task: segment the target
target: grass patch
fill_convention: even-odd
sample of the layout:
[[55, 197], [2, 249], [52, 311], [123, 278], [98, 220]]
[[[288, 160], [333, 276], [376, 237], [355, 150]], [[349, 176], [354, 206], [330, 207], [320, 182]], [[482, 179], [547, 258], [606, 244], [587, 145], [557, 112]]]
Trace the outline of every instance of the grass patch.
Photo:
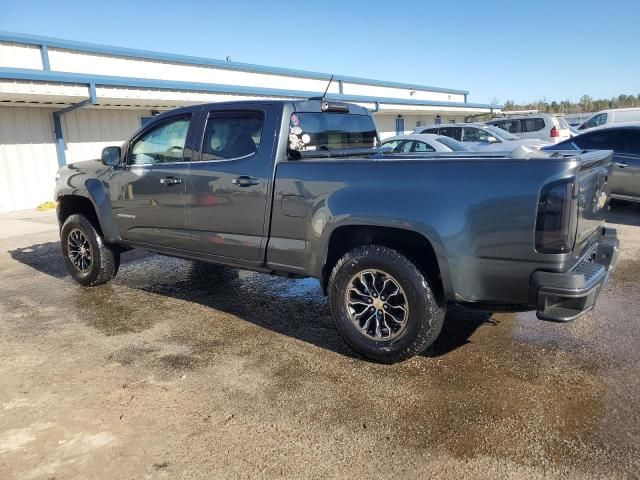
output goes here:
[[36, 209], [40, 211], [45, 211], [49, 210], [54, 209], [56, 208], [56, 204], [57, 203], [49, 201], [51, 202], [45, 202], [37, 206]]

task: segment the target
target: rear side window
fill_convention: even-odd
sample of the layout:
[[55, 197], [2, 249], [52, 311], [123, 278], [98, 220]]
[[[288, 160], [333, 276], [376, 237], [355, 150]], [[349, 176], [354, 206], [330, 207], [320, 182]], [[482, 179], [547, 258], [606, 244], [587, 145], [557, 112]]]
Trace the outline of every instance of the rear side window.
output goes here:
[[581, 149], [593, 149], [608, 150], [621, 151], [623, 144], [623, 132], [616, 130], [603, 131], [599, 131], [587, 133], [573, 140]]
[[132, 144], [129, 160], [129, 165], [150, 165], [158, 163], [178, 162], [183, 160], [183, 154], [190, 122], [190, 116], [181, 116], [168, 119], [165, 121], [145, 132]]
[[204, 134], [202, 148], [202, 160], [222, 160], [245, 157], [255, 154], [259, 150], [264, 122], [264, 113], [256, 111], [216, 111], [209, 114]]
[[528, 118], [523, 120], [523, 132], [527, 133], [532, 132], [536, 132], [545, 129], [545, 121], [541, 118]]
[[[459, 127], [440, 127], [438, 134], [446, 136], [452, 138], [459, 141], [461, 140], [461, 128]], [[434, 132], [428, 132], [431, 133], [436, 133]]]

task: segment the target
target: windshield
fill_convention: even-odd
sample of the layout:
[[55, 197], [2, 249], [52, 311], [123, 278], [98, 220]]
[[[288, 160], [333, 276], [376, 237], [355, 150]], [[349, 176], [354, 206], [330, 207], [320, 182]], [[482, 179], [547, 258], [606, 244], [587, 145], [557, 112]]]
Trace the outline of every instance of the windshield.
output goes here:
[[500, 128], [493, 126], [488, 126], [484, 128], [493, 134], [497, 137], [498, 137], [504, 140], [520, 140], [520, 138]]
[[436, 140], [440, 143], [451, 149], [453, 151], [469, 151], [470, 149], [465, 145], [463, 143], [451, 138], [447, 137], [438, 137]]
[[350, 114], [298, 112], [291, 115], [289, 137], [289, 146], [290, 150], [305, 151], [362, 148], [375, 148], [378, 143], [376, 128], [371, 116]]

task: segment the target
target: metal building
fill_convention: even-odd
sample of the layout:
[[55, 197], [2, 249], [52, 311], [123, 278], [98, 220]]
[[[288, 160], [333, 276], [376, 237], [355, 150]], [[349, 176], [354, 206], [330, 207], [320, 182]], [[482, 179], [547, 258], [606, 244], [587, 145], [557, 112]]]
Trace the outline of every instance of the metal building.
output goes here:
[[[51, 199], [55, 173], [59, 165], [98, 157], [103, 146], [120, 144], [156, 112], [182, 105], [242, 99], [283, 99], [316, 97], [324, 91], [330, 78], [329, 74], [114, 47], [26, 35], [0, 32], [0, 212], [32, 208]], [[470, 115], [500, 111], [500, 106], [468, 103], [466, 91], [335, 75], [329, 90], [328, 98], [356, 103], [373, 111], [382, 137], [413, 130], [417, 126], [438, 122], [460, 121]]]

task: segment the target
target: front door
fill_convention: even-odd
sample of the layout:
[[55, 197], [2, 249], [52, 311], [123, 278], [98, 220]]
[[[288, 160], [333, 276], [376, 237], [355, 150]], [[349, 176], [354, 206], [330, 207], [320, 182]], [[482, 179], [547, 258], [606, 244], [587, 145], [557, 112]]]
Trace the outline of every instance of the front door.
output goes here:
[[187, 225], [186, 189], [188, 176], [188, 164], [184, 155], [191, 123], [191, 113], [168, 118], [164, 121], [155, 122], [133, 139], [126, 149], [125, 166], [114, 170], [110, 183], [110, 190], [115, 220], [121, 237], [126, 241], [136, 242], [164, 247], [188, 249], [190, 244]]
[[640, 197], [640, 132], [636, 129], [626, 129], [622, 131], [622, 144], [619, 151], [614, 152], [614, 171], [612, 187], [612, 193], [636, 197]]
[[187, 186], [187, 199], [189, 215], [189, 227], [194, 240], [194, 249], [199, 252], [244, 262], [257, 263], [263, 260], [262, 255], [268, 232], [268, 200], [274, 168], [274, 158], [280, 114], [277, 106], [257, 106], [253, 109], [249, 103], [243, 110], [228, 110], [212, 108], [203, 112], [205, 123], [199, 159], [191, 163], [190, 180]]

